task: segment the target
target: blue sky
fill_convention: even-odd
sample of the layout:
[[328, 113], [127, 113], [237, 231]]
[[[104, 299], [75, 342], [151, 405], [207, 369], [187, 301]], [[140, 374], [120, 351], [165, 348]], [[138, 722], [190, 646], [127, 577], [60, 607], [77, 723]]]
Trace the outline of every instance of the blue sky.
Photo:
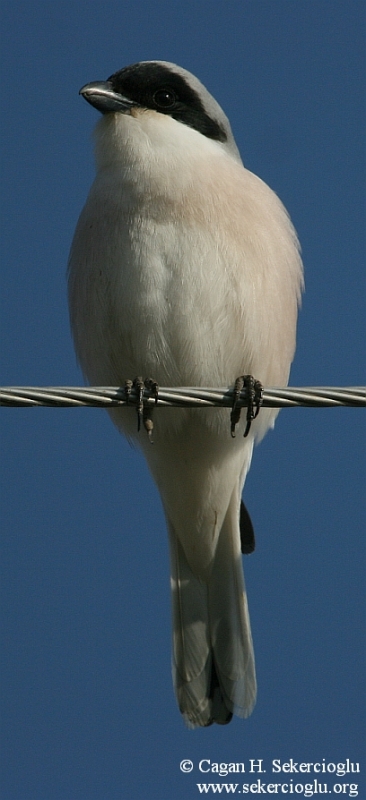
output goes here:
[[[364, 787], [363, 734], [364, 706], [364, 580], [365, 482], [364, 409], [290, 409], [282, 411], [275, 429], [256, 450], [244, 495], [257, 531], [257, 551], [244, 560], [260, 690], [257, 705], [250, 719], [194, 732], [185, 729], [175, 703], [170, 678], [170, 609], [167, 542], [160, 500], [141, 457], [115, 431], [104, 411], [93, 409], [1, 409], [2, 569], [2, 797], [6, 800], [114, 800], [124, 797], [188, 800], [199, 795], [196, 782], [231, 779], [202, 776], [196, 767], [200, 759], [223, 762], [263, 759], [270, 775], [271, 759], [361, 763], [363, 774], [350, 777]], [[288, 208], [301, 240], [306, 274], [306, 292], [299, 321], [297, 352], [291, 375], [291, 385], [357, 385], [365, 383], [364, 318], [364, 3], [357, 0], [187, 0], [179, 4], [159, 0], [54, 2], [2, 2], [2, 86], [1, 385], [81, 385], [82, 379], [75, 360], [68, 324], [65, 271], [73, 230], [93, 177], [91, 133], [98, 116], [78, 95], [79, 87], [138, 60], [163, 59], [181, 64], [200, 78], [227, 112], [245, 164], [275, 190]], [[195, 764], [194, 772], [183, 775], [178, 764], [189, 757]], [[351, 779], [320, 776], [329, 786]]]

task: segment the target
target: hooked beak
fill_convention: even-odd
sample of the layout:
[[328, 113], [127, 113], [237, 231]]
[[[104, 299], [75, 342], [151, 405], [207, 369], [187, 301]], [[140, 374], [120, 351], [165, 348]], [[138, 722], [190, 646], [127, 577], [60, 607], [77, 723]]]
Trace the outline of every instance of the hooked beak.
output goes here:
[[133, 101], [115, 92], [110, 81], [103, 81], [89, 83], [82, 87], [79, 93], [94, 107], [103, 114], [120, 112], [125, 113], [129, 111], [132, 107], [138, 105]]

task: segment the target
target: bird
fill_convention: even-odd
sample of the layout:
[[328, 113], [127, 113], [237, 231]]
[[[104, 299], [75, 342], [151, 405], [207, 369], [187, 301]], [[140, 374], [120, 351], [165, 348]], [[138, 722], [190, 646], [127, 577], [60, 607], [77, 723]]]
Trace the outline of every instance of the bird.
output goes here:
[[[87, 381], [93, 385], [124, 386], [141, 375], [156, 386], [229, 387], [242, 375], [253, 376], [254, 385], [286, 386], [295, 349], [297, 318], [303, 286], [303, 270], [298, 239], [289, 216], [276, 194], [258, 177], [244, 167], [226, 114], [195, 75], [167, 61], [141, 61], [118, 70], [106, 80], [87, 83], [79, 94], [101, 114], [94, 134], [96, 175], [76, 227], [68, 263], [68, 287], [71, 328], [77, 357]], [[254, 446], [274, 424], [279, 409], [263, 407], [243, 433], [242, 419], [230, 429], [227, 408], [155, 408], [153, 437], [136, 426], [136, 409], [126, 406], [108, 410], [113, 422], [129, 441], [141, 449], [161, 496], [170, 545], [172, 612], [172, 674], [177, 704], [189, 729], [229, 723], [234, 714], [244, 719], [254, 710], [257, 689], [253, 646], [241, 552], [253, 550], [253, 526], [241, 497]]]

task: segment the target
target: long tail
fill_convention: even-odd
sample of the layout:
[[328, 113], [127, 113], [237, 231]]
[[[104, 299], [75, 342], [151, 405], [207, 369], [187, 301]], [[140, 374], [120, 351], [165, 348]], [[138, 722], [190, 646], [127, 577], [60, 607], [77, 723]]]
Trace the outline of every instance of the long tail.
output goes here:
[[173, 625], [173, 680], [179, 706], [188, 727], [206, 726], [214, 723], [227, 724], [234, 713], [241, 717], [248, 717], [254, 707], [256, 696], [256, 683], [254, 657], [240, 547], [239, 516], [240, 501], [234, 491], [221, 530], [213, 565], [208, 580], [204, 581], [194, 575], [188, 563], [182, 546], [172, 526], [168, 523], [170, 537]]

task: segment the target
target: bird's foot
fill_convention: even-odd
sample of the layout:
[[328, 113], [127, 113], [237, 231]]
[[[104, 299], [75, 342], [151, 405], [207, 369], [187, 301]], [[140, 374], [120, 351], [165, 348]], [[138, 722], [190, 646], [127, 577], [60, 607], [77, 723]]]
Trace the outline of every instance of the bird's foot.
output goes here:
[[252, 422], [258, 415], [263, 401], [262, 397], [263, 393], [263, 388], [261, 383], [250, 375], [244, 375], [237, 378], [234, 385], [234, 389], [232, 407], [230, 419], [231, 423], [231, 436], [235, 439], [235, 428], [239, 421], [241, 413], [241, 409], [238, 405], [242, 391], [245, 391], [245, 396], [247, 400], [246, 425], [244, 433], [244, 437], [248, 436]]
[[154, 380], [150, 378], [145, 380], [141, 377], [137, 377], [132, 381], [128, 379], [125, 383], [124, 387], [127, 405], [129, 401], [132, 389], [134, 389], [136, 393], [137, 427], [138, 432], [140, 431], [142, 422], [145, 429], [151, 442], [153, 442], [152, 436], [153, 428], [153, 419], [152, 421], [153, 407], [149, 404], [144, 406], [144, 393], [146, 389], [151, 397], [153, 397], [155, 401], [155, 406], [158, 402], [158, 383]]

